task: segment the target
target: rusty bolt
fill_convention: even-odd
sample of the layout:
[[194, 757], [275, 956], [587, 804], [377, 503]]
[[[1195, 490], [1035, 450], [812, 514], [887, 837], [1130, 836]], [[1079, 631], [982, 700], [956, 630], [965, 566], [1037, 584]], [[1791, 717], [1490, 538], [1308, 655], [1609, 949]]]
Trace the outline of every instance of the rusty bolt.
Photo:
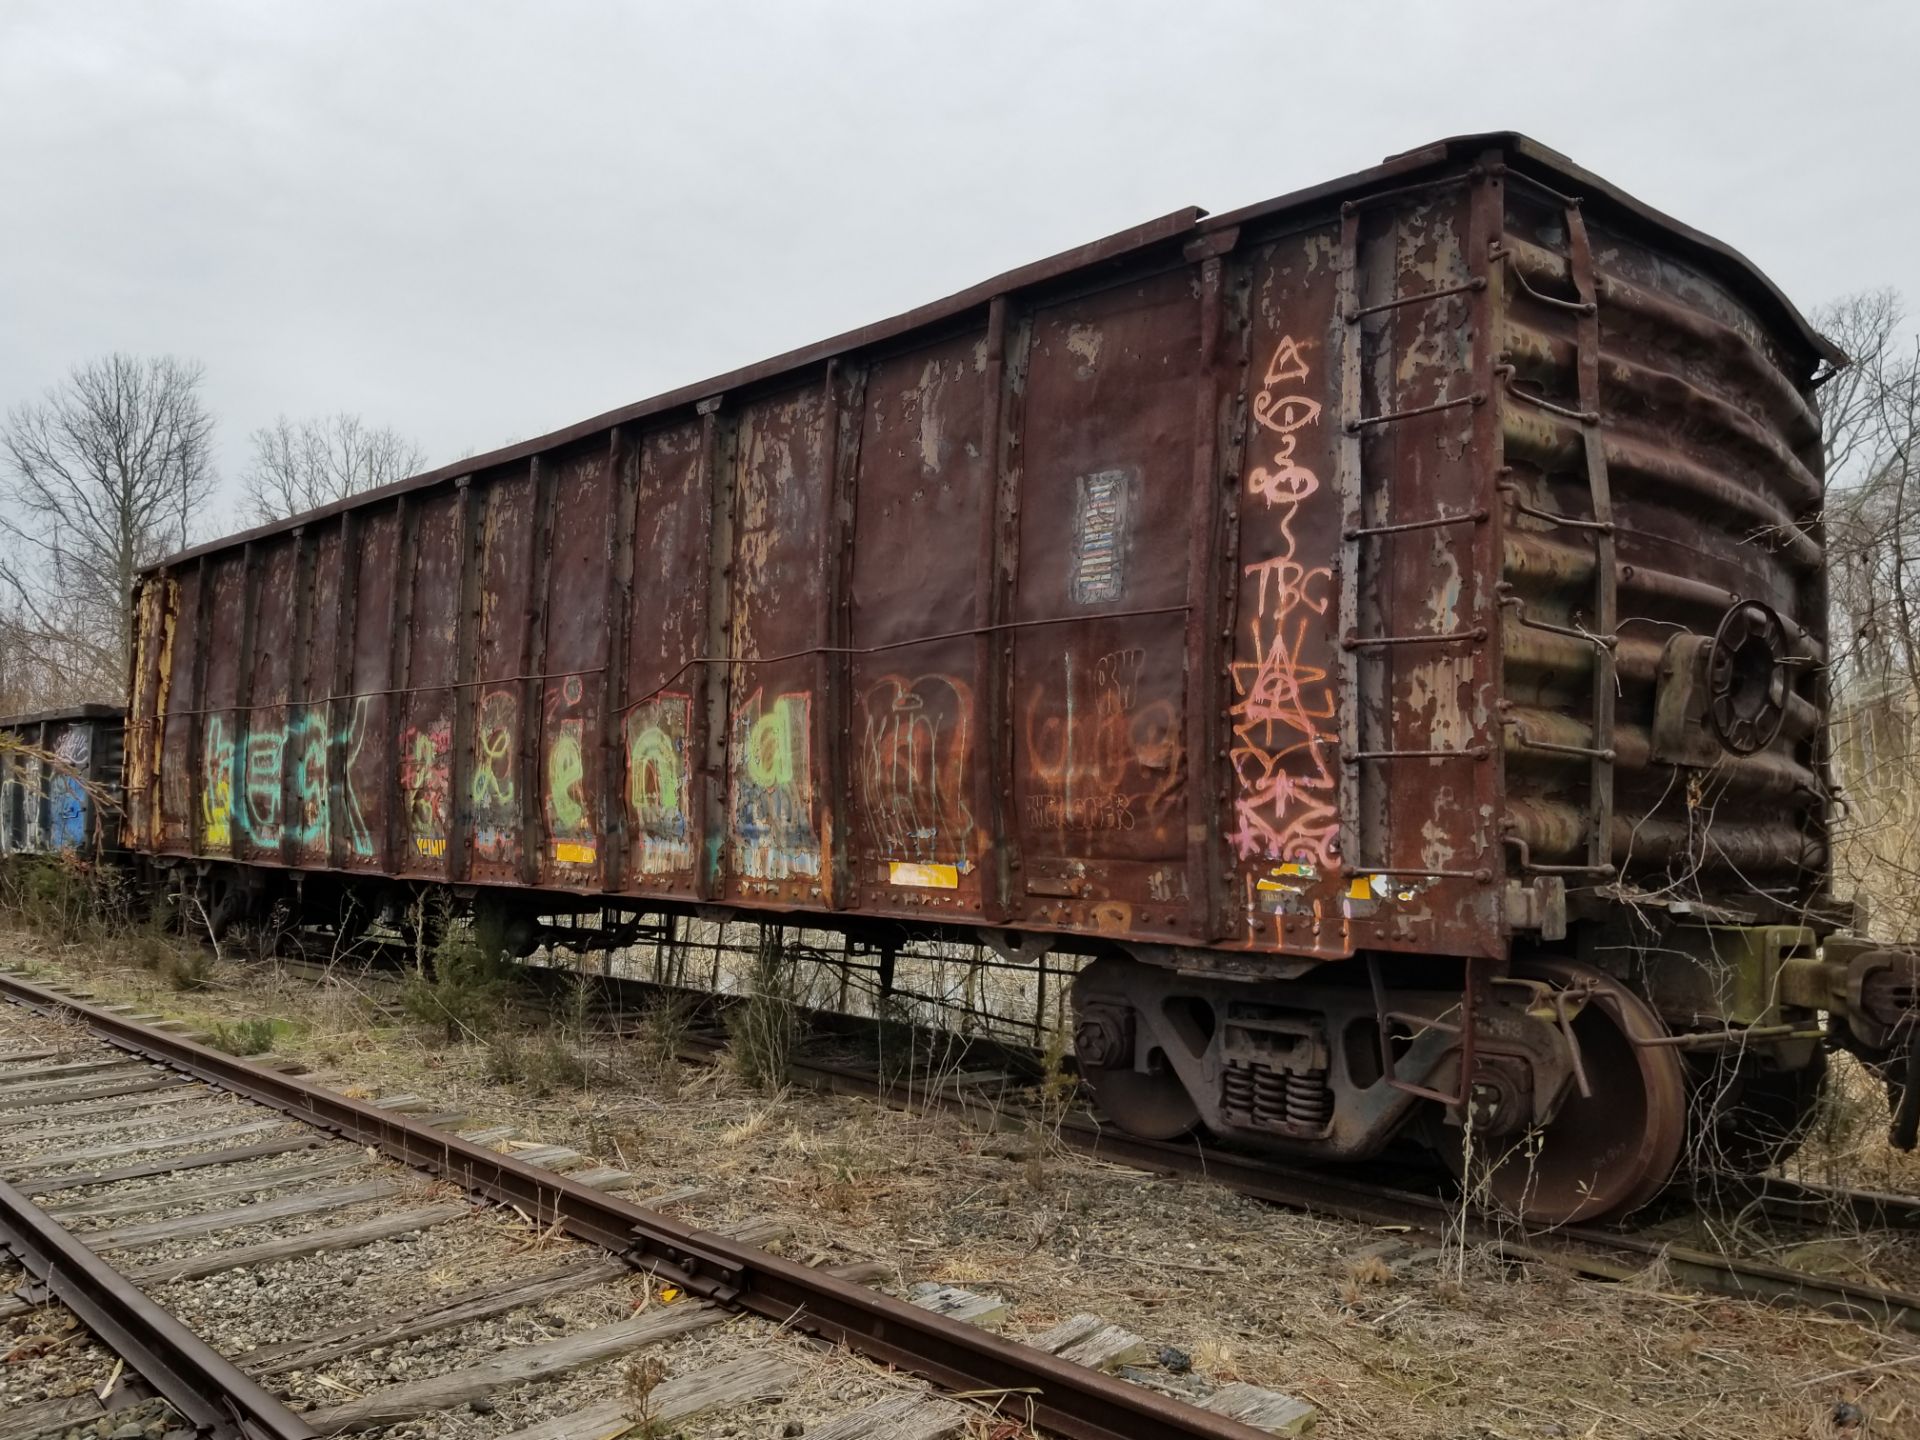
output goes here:
[[1082, 1016], [1074, 1031], [1074, 1051], [1080, 1063], [1098, 1068], [1116, 1068], [1131, 1065], [1133, 1016], [1131, 1011], [1118, 1012], [1104, 1006], [1089, 1011]]

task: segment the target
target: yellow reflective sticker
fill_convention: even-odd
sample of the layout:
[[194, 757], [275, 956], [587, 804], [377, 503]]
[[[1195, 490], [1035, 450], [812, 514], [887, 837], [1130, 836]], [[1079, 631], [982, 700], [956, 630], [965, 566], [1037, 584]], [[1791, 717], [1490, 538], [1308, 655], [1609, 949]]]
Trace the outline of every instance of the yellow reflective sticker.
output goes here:
[[891, 861], [888, 866], [890, 884], [928, 888], [957, 889], [959, 874], [957, 866], [948, 864]]
[[1351, 879], [1347, 892], [1347, 897], [1351, 899], [1372, 899], [1373, 893], [1369, 879], [1363, 876]]
[[555, 859], [560, 862], [574, 864], [593, 864], [597, 857], [596, 848], [593, 844], [561, 841], [555, 841], [553, 847]]

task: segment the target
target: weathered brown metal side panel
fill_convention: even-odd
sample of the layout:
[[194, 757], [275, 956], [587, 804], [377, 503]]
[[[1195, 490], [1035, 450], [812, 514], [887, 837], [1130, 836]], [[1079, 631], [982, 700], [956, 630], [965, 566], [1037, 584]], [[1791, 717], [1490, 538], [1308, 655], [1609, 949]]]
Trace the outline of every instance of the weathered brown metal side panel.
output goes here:
[[458, 557], [458, 590], [454, 625], [452, 715], [449, 754], [449, 819], [444, 871], [449, 880], [463, 880], [469, 877], [473, 816], [474, 747], [480, 697], [475, 655], [483, 573], [481, 498], [470, 475], [456, 480], [455, 552]]
[[474, 655], [477, 701], [467, 799], [472, 827], [468, 865], [471, 878], [496, 883], [517, 882], [523, 838], [520, 825], [520, 787], [526, 783], [521, 764], [523, 726], [522, 685], [517, 679], [529, 617], [528, 536], [534, 525], [534, 484], [525, 466], [488, 473], [474, 482], [483, 505], [480, 540], [480, 604]]
[[284, 808], [287, 820], [281, 853], [289, 864], [324, 868], [330, 864], [332, 777], [336, 750], [327, 700], [335, 668], [340, 614], [341, 536], [338, 522], [302, 531], [301, 578], [293, 696], [285, 748]]
[[981, 812], [995, 841], [983, 879], [983, 899], [994, 919], [1023, 919], [1030, 909], [1015, 792], [1016, 756], [1013, 685], [1020, 556], [1020, 498], [1023, 474], [1027, 381], [1034, 327], [1032, 319], [1002, 296], [989, 311], [987, 415], [993, 499], [980, 545], [990, 590], [975, 606], [984, 632], [978, 730], [983, 748], [976, 793], [982, 796]]
[[196, 560], [196, 603], [195, 620], [196, 642], [191, 687], [194, 703], [190, 711], [191, 727], [187, 759], [189, 794], [188, 817], [189, 849], [196, 857], [206, 853], [206, 837], [209, 815], [206, 757], [208, 726], [213, 714], [209, 673], [214, 607], [217, 593], [214, 557], [205, 553]]
[[571, 890], [599, 885], [599, 827], [605, 808], [600, 738], [608, 557], [606, 544], [612, 496], [605, 445], [600, 443], [554, 463], [555, 518], [548, 582], [545, 666], [541, 684], [541, 736], [539, 785], [546, 832], [538, 871], [544, 884]]
[[1342, 500], [1335, 488], [1336, 454], [1341, 432], [1339, 365], [1344, 326], [1336, 311], [1338, 226], [1332, 222], [1261, 248], [1246, 258], [1251, 288], [1247, 409], [1251, 420], [1243, 458], [1228, 706], [1231, 776], [1222, 821], [1235, 863], [1230, 899], [1240, 943], [1307, 954], [1345, 955], [1353, 949], [1340, 830], [1342, 791], [1350, 782], [1336, 743], [1341, 705], [1338, 596], [1342, 546]]
[[519, 672], [520, 707], [523, 718], [519, 748], [520, 770], [526, 781], [517, 789], [520, 832], [519, 879], [529, 886], [538, 880], [541, 857], [546, 848], [541, 776], [540, 721], [550, 608], [548, 604], [554, 531], [557, 523], [556, 478], [553, 465], [539, 455], [527, 462], [533, 489], [533, 518], [526, 535], [528, 599]]
[[603, 635], [599, 748], [602, 783], [600, 882], [604, 890], [617, 891], [624, 882], [633, 835], [627, 800], [624, 730], [629, 675], [627, 661], [632, 620], [635, 566], [635, 515], [640, 457], [634, 431], [616, 426], [608, 435], [609, 521], [606, 534], [607, 564]]
[[165, 683], [169, 697], [153, 779], [156, 790], [158, 834], [154, 846], [166, 854], [191, 852], [198, 821], [193, 809], [196, 750], [194, 742], [200, 719], [194, 712], [204, 703], [195, 686], [203, 645], [201, 617], [202, 567], [194, 562], [178, 573], [177, 615]]
[[452, 725], [457, 661], [456, 632], [463, 556], [459, 548], [459, 493], [448, 491], [419, 498], [412, 539], [414, 576], [408, 642], [409, 664], [401, 710], [402, 726], [395, 748], [403, 823], [399, 873], [441, 878], [452, 819]]
[[731, 662], [734, 558], [738, 488], [739, 428], [734, 417], [721, 411], [721, 396], [701, 401], [700, 481], [709, 509], [707, 561], [704, 576], [704, 663], [700, 664], [695, 699], [698, 804], [696, 893], [703, 899], [718, 899], [725, 891], [729, 825], [729, 748], [732, 733], [731, 710], [737, 666]]
[[742, 659], [733, 676], [729, 710], [725, 893], [729, 898], [814, 905], [823, 899], [823, 801], [814, 740], [827, 598], [821, 591], [821, 542], [829, 489], [824, 449], [827, 426], [822, 386], [815, 382], [798, 391], [747, 404], [738, 417], [729, 654]]
[[250, 567], [248, 550], [244, 547], [214, 558], [210, 567], [212, 582], [205, 637], [204, 709], [200, 753], [195, 759], [199, 780], [201, 849], [206, 855], [233, 855], [238, 805], [237, 755], [243, 752], [246, 719], [238, 707], [244, 651], [242, 640]]
[[243, 630], [240, 708], [235, 725], [233, 854], [236, 858], [277, 865], [280, 858], [282, 771], [288, 688], [294, 637], [292, 543], [284, 536], [258, 542], [251, 547], [253, 572]]
[[1014, 680], [1015, 798], [1030, 916], [1050, 923], [1108, 933], [1181, 936], [1188, 927], [1184, 649], [1196, 388], [1200, 374], [1200, 310], [1191, 269], [1185, 268], [1050, 307], [1035, 314], [1025, 410], [1025, 463], [1021, 496]]
[[388, 870], [392, 859], [389, 822], [396, 810], [395, 756], [391, 741], [400, 707], [393, 667], [400, 638], [394, 627], [405, 571], [397, 546], [403, 506], [393, 505], [362, 513], [354, 528], [356, 583], [355, 617], [347, 691], [352, 697], [335, 702], [335, 720], [342, 786], [331, 816], [336, 845], [349, 869]]
[[697, 420], [645, 434], [640, 446], [638, 485], [634, 506], [634, 579], [626, 655], [627, 695], [621, 729], [623, 754], [621, 779], [629, 831], [623, 887], [642, 893], [686, 897], [695, 893], [700, 811], [694, 777], [697, 737], [703, 730], [694, 702], [704, 675], [715, 668], [696, 663], [706, 648], [709, 533], [713, 513], [702, 463], [702, 423]]
[[1486, 181], [1475, 179], [1372, 212], [1364, 229], [1359, 302], [1364, 309], [1391, 304], [1367, 323], [1361, 395], [1363, 436], [1361, 519], [1375, 534], [1364, 549], [1363, 584], [1372, 600], [1354, 637], [1362, 705], [1378, 705], [1379, 722], [1349, 766], [1362, 766], [1361, 853], [1349, 905], [1371, 918], [1364, 943], [1397, 948], [1439, 948], [1451, 954], [1494, 954], [1500, 945], [1498, 792], [1491, 757], [1501, 740], [1493, 656], [1498, 637], [1498, 562], [1485, 524], [1433, 524], [1485, 505], [1481, 486], [1493, 465], [1475, 445], [1490, 354], [1475, 312], [1485, 295], [1472, 289], [1471, 214]]
[[363, 512], [342, 512], [334, 529], [333, 542], [337, 575], [333, 582], [332, 652], [325, 682], [325, 698], [320, 706], [327, 732], [326, 817], [319, 845], [324, 846], [328, 864], [337, 870], [352, 863], [347, 835], [352, 819], [346, 815], [348, 771], [355, 744], [364, 742], [354, 729], [364, 718], [364, 711], [353, 691], [354, 652], [358, 629], [361, 553], [360, 536], [367, 522]]
[[[280, 864], [295, 864], [306, 839], [302, 831], [302, 813], [306, 808], [296, 791], [301, 754], [307, 749], [306, 709], [311, 659], [313, 556], [312, 530], [302, 525], [291, 532], [291, 574], [288, 599], [292, 632], [288, 656], [289, 676], [283, 726], [280, 734], [277, 776], [279, 827], [276, 850]], [[324, 734], [316, 748], [324, 794]]]
[[864, 400], [869, 368], [862, 364], [844, 365], [836, 358], [825, 366], [822, 402], [826, 412], [823, 453], [828, 489], [820, 540], [819, 582], [826, 601], [819, 666], [819, 701], [815, 729], [815, 773], [822, 788], [822, 899], [833, 910], [859, 909], [862, 899], [852, 860], [853, 691], [849, 637], [852, 631], [852, 574]]
[[1187, 884], [1193, 937], [1215, 944], [1238, 936], [1240, 914], [1231, 908], [1232, 855], [1225, 819], [1231, 797], [1231, 752], [1225, 723], [1237, 583], [1239, 487], [1247, 421], [1246, 388], [1249, 332], [1250, 272], [1242, 257], [1234, 257], [1240, 233], [1233, 229], [1192, 243], [1186, 254], [1197, 266], [1201, 319], [1188, 560], [1188, 610], [1183, 641], [1187, 667], [1184, 736], [1190, 763], [1186, 803]]
[[989, 381], [983, 336], [966, 334], [877, 363], [868, 375], [862, 412], [851, 587], [853, 857], [864, 909], [955, 918], [980, 914], [984, 862], [993, 841], [990, 818], [980, 813], [976, 773], [989, 759], [979, 720], [981, 642], [974, 634], [978, 602], [990, 586], [980, 545], [965, 543], [991, 521], [993, 486], [982, 389]]

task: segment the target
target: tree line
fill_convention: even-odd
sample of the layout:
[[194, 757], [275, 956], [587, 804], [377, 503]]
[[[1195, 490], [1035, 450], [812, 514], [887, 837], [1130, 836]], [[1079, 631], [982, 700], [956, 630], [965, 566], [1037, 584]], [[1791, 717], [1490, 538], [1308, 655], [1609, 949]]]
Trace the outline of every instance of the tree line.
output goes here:
[[0, 429], [0, 715], [91, 702], [124, 703], [132, 636], [129, 599], [137, 572], [171, 553], [240, 527], [285, 518], [426, 469], [424, 451], [396, 431], [344, 413], [294, 420], [285, 417], [251, 434], [238, 515], [216, 503], [215, 422], [203, 398], [204, 369], [190, 360], [115, 354], [78, 365], [40, 398], [12, 407]]

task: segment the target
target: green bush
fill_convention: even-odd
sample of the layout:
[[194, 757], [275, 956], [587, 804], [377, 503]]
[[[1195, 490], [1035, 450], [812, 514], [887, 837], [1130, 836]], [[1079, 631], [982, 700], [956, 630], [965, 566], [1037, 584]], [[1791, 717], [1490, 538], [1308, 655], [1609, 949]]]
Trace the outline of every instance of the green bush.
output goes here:
[[483, 1039], [497, 1027], [510, 990], [512, 968], [497, 945], [485, 944], [480, 932], [467, 923], [455, 921], [438, 926], [423, 964], [409, 980], [401, 998], [408, 1013], [421, 1025], [441, 1031], [449, 1043], [465, 1038]]

